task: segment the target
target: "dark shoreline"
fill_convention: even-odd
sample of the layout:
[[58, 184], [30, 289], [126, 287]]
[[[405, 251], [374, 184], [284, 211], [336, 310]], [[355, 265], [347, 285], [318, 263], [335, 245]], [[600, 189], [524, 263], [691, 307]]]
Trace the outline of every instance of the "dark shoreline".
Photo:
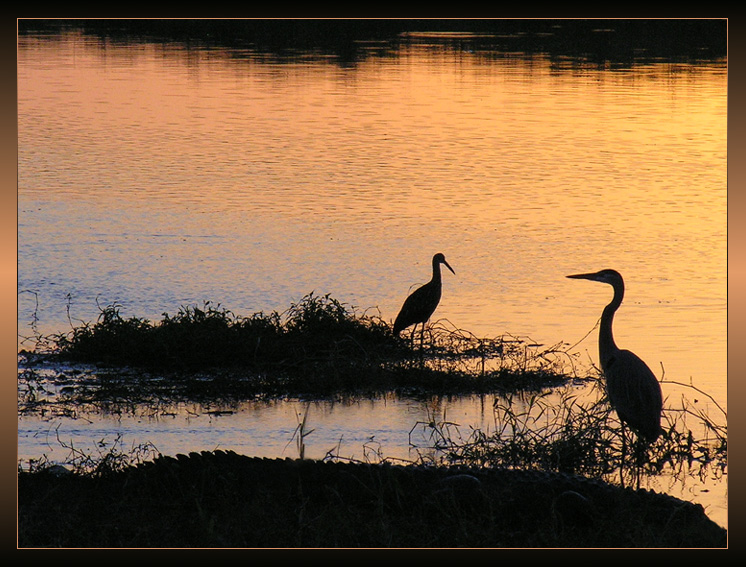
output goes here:
[[161, 458], [96, 478], [71, 473], [56, 475], [51, 471], [19, 474], [19, 547], [102, 547], [393, 548], [651, 547], [707, 548], [727, 547], [727, 531], [708, 519], [701, 506], [649, 491], [628, 489], [569, 475], [532, 471], [410, 466], [254, 458], [218, 451]]
[[423, 33], [428, 45], [487, 52], [518, 52], [526, 54], [546, 54], [553, 58], [581, 59], [598, 63], [626, 64], [642, 60], [687, 61], [726, 58], [728, 51], [728, 19], [395, 19], [76, 19], [22, 19], [18, 21], [19, 34], [53, 34], [74, 30], [99, 38], [103, 41], [174, 42], [193, 48], [253, 49], [260, 52], [280, 54], [301, 50], [332, 54], [347, 62], [354, 62], [371, 54], [366, 48], [372, 42], [393, 50], [414, 41], [423, 42]]

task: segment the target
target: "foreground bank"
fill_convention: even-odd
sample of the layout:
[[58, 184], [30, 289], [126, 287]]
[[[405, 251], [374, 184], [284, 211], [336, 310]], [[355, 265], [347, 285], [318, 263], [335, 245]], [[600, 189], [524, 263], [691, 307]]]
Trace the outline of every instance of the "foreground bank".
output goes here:
[[230, 452], [217, 451], [161, 458], [98, 477], [75, 474], [54, 474], [54, 469], [19, 473], [19, 547], [33, 547], [465, 547], [727, 547], [727, 531], [708, 519], [702, 507], [664, 494], [615, 486], [564, 474], [511, 470], [496, 470], [251, 458]]

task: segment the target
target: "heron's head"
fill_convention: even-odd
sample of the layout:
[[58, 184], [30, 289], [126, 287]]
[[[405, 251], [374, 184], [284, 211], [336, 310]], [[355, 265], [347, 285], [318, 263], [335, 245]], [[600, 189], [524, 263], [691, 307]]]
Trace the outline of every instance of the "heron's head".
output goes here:
[[442, 253], [438, 253], [434, 255], [433, 260], [433, 264], [444, 264], [455, 276], [455, 272], [453, 269], [448, 263], [445, 258], [445, 257]]
[[620, 273], [612, 269], [605, 269], [600, 271], [592, 273], [586, 273], [570, 275], [565, 277], [576, 279], [585, 279], [609, 284], [613, 286], [624, 282]]

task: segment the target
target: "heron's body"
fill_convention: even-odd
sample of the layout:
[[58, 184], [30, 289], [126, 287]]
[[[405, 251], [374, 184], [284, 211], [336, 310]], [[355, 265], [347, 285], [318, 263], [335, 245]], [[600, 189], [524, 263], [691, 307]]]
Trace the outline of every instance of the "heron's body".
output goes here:
[[420, 323], [424, 326], [434, 312], [438, 305], [442, 294], [442, 282], [440, 264], [444, 264], [451, 272], [455, 273], [442, 254], [438, 253], [433, 256], [432, 263], [432, 279], [427, 283], [417, 289], [408, 296], [395, 320], [393, 330], [394, 334], [400, 334], [403, 330], [411, 325], [416, 325]]
[[624, 283], [621, 275], [614, 270], [605, 269], [595, 273], [572, 275], [568, 278], [585, 279], [611, 284], [614, 290], [614, 296], [611, 302], [604, 308], [601, 319], [599, 333], [599, 355], [601, 368], [605, 377], [607, 393], [610, 403], [617, 413], [621, 421], [636, 431], [643, 438], [649, 442], [654, 441], [661, 433], [662, 394], [659, 382], [646, 363], [635, 354], [628, 350], [619, 349], [615, 343], [612, 330], [614, 314], [621, 304], [624, 296]]

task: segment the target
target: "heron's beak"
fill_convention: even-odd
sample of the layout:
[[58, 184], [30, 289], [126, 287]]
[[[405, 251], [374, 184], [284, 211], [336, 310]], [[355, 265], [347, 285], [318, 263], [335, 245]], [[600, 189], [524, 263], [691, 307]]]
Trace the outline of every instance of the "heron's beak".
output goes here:
[[455, 275], [455, 271], [453, 269], [448, 263], [448, 262], [444, 260], [443, 262], [446, 267]]
[[585, 273], [581, 274], [577, 274], [565, 276], [568, 278], [577, 279], [581, 279], [596, 280], [598, 275], [597, 273]]

